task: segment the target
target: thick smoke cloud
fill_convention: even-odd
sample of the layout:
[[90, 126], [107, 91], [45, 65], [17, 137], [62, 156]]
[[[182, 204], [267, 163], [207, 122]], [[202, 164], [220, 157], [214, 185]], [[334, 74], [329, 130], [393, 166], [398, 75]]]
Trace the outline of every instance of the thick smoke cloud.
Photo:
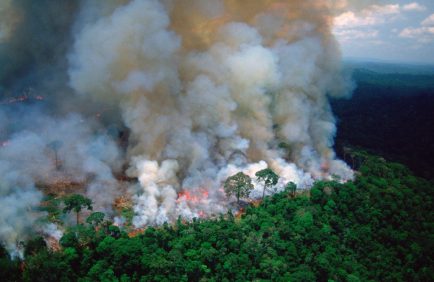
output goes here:
[[[186, 211], [175, 203], [178, 192], [188, 190], [197, 195], [203, 186], [214, 195], [206, 195], [211, 201], [204, 209], [193, 204], [186, 212], [193, 216], [213, 214], [225, 208], [225, 202], [212, 200], [221, 198], [217, 176], [234, 161], [242, 169], [262, 160], [281, 174], [293, 176], [292, 180], [304, 188], [314, 178], [326, 178], [335, 173], [348, 180], [353, 174], [341, 161], [336, 160], [332, 147], [336, 126], [326, 95], [343, 95], [347, 86], [340, 73], [339, 56], [335, 42], [330, 33], [331, 18], [329, 2], [313, 1], [257, 1], [253, 2], [229, 1], [144, 1], [136, 0], [119, 7], [110, 15], [102, 17], [77, 31], [74, 49], [70, 57], [71, 86], [79, 93], [103, 100], [113, 99], [121, 105], [124, 123], [131, 131], [131, 142], [127, 152], [132, 161], [127, 174], [140, 180], [142, 196], [135, 198], [137, 216], [134, 221], [137, 227], [173, 219]], [[278, 140], [287, 142], [291, 148], [289, 160], [277, 147]], [[231, 160], [233, 156], [243, 156], [244, 160]]]
[[[347, 94], [352, 87], [342, 74], [338, 47], [331, 33], [334, 11], [349, 4], [342, 1], [303, 1], [175, 0], [43, 1], [45, 5], [35, 4], [31, 0], [3, 1], [0, 7], [0, 61], [5, 67], [0, 74], [0, 117], [2, 121], [0, 125], [0, 154], [1, 202], [8, 201], [9, 205], [2, 205], [0, 239], [12, 251], [17, 241], [24, 240], [40, 216], [35, 210], [43, 196], [42, 186], [66, 180], [83, 184], [80, 192], [92, 198], [97, 209], [116, 216], [112, 208], [113, 201], [121, 195], [132, 199], [135, 216], [132, 222], [137, 228], [175, 220], [180, 216], [187, 218], [213, 216], [233, 207], [233, 200], [226, 197], [221, 186], [228, 176], [243, 171], [253, 178], [256, 171], [269, 167], [281, 176], [277, 191], [290, 181], [295, 182], [299, 188], [308, 188], [315, 179], [330, 179], [336, 175], [343, 181], [353, 178], [353, 172], [341, 161], [336, 159], [332, 149], [336, 126], [328, 101], [329, 96], [339, 97]], [[11, 105], [11, 99], [30, 87], [35, 97], [46, 98], [43, 102], [29, 102], [24, 106]], [[124, 174], [138, 181], [129, 183], [127, 188], [114, 176]], [[250, 198], [260, 197], [262, 186], [257, 182]], [[51, 225], [46, 225], [48, 230], [57, 230]]]
[[69, 31], [74, 20], [77, 8], [77, 1], [61, 0], [57, 1], [43, 0], [37, 2], [30, 0], [1, 1], [0, 8], [0, 66], [0, 84], [6, 93], [0, 93], [0, 97], [5, 94], [11, 95], [20, 92], [29, 87], [51, 90], [59, 90], [67, 79], [65, 72], [67, 61], [65, 55], [71, 43]]
[[[110, 213], [113, 200], [120, 192], [117, 181], [112, 174], [120, 169], [120, 153], [115, 143], [106, 134], [96, 133], [90, 128], [97, 126], [91, 124], [90, 120], [84, 121], [82, 117], [76, 114], [72, 114], [62, 118], [49, 117], [33, 109], [31, 111], [26, 107], [21, 109], [15, 108], [11, 111], [0, 111], [1, 121], [9, 121], [14, 127], [6, 142], [0, 148], [0, 238], [9, 250], [14, 250], [18, 243], [26, 238], [30, 231], [35, 227], [36, 219], [44, 215], [36, 210], [44, 194], [36, 186], [42, 188], [57, 184], [80, 183], [85, 183], [87, 195], [93, 199], [96, 208]], [[21, 113], [21, 118], [17, 121], [17, 112]]]

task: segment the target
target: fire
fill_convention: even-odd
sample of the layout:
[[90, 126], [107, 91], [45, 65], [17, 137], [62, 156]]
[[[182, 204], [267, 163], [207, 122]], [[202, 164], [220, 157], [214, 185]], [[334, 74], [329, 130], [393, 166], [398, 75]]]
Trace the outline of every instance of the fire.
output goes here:
[[202, 193], [203, 196], [207, 198], [208, 198], [209, 194], [210, 193], [206, 190], [205, 189]]
[[21, 103], [27, 101], [34, 100], [41, 101], [45, 99], [44, 96], [39, 95], [33, 96], [35, 95], [29, 95], [25, 94], [17, 97], [12, 97], [3, 101], [0, 101], [0, 105], [3, 105]]
[[330, 163], [328, 161], [324, 161], [321, 165], [321, 170], [325, 172], [328, 172], [330, 169]]
[[202, 188], [194, 191], [188, 190], [184, 190], [178, 193], [178, 197], [177, 202], [185, 201], [189, 203], [196, 204], [200, 203], [204, 200], [208, 199], [209, 193], [206, 189]]
[[0, 104], [12, 104], [22, 102], [27, 100], [30, 98], [26, 95], [24, 95], [22, 96], [10, 98], [5, 101], [4, 101]]
[[201, 211], [198, 212], [199, 217], [201, 218], [205, 218], [206, 216], [205, 212], [201, 210]]
[[245, 212], [244, 208], [241, 208], [236, 212], [235, 217], [237, 219], [241, 219], [241, 217], [244, 213]]
[[128, 237], [132, 238], [133, 237], [137, 236], [144, 233], [145, 231], [146, 230], [142, 228], [140, 229], [135, 229], [132, 231], [128, 233]]

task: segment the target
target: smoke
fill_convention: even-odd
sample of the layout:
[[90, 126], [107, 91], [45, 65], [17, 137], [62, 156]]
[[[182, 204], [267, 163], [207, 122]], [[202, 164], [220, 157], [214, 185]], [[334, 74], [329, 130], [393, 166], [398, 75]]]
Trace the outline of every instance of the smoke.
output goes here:
[[0, 63], [2, 67], [0, 71], [0, 84], [12, 93], [17, 93], [28, 87], [50, 90], [59, 90], [68, 78], [63, 70], [67, 68], [65, 55], [70, 44], [70, 27], [74, 20], [77, 7], [76, 1], [61, 0], [57, 1], [44, 0], [37, 2], [30, 0], [5, 0], [0, 3]]
[[0, 26], [0, 42], [4, 42], [8, 40], [10, 37], [14, 29], [19, 17], [17, 12], [13, 9], [12, 2], [11, 0], [6, 0], [1, 2], [0, 3], [0, 19], [1, 17]]
[[[85, 193], [94, 200], [96, 209], [111, 212], [111, 206], [115, 197], [120, 192], [117, 188], [117, 180], [113, 177], [114, 172], [119, 171], [121, 163], [119, 150], [112, 140], [105, 134], [93, 132], [89, 124], [90, 120], [84, 121], [80, 115], [72, 114], [63, 118], [53, 118], [36, 111], [30, 111], [25, 106], [22, 110], [15, 108], [13, 112], [0, 112], [0, 116], [6, 121], [10, 120], [14, 126], [6, 144], [0, 148], [0, 235], [1, 242], [5, 242], [7, 248], [12, 251], [20, 242], [28, 237], [40, 217], [45, 216], [37, 208], [43, 196], [43, 192], [62, 192], [60, 187], [74, 183], [82, 183], [87, 186]], [[21, 118], [17, 120], [17, 111], [21, 111]]]
[[[315, 179], [328, 178], [333, 173], [349, 180], [353, 174], [344, 163], [335, 159], [332, 147], [336, 126], [326, 97], [343, 95], [349, 86], [341, 74], [338, 49], [330, 32], [331, 18], [329, 2], [313, 1], [298, 2], [292, 1], [257, 1], [248, 3], [236, 1], [145, 1], [135, 0], [115, 9], [112, 14], [101, 17], [77, 31], [73, 50], [69, 58], [71, 67], [69, 71], [71, 85], [77, 92], [103, 101], [114, 100], [120, 104], [124, 123], [131, 131], [128, 155], [131, 160], [128, 175], [139, 179], [141, 187], [140, 196], [134, 198], [136, 215], [134, 223], [137, 227], [172, 220], [182, 214], [212, 214], [226, 208], [225, 201], [213, 201], [224, 197], [219, 190], [222, 180], [237, 170], [246, 170], [256, 162], [268, 165], [302, 187], [306, 187]], [[195, 205], [183, 208], [176, 203], [177, 193], [188, 191], [197, 195], [204, 186], [208, 190], [208, 206]], [[245, 156], [245, 160], [238, 161], [237, 168], [230, 169], [233, 154]], [[277, 139], [287, 143], [292, 152], [282, 152], [277, 146]]]
[[[41, 103], [30, 103], [18, 111], [6, 103], [0, 115], [5, 122], [0, 125], [0, 140], [7, 140], [7, 146], [0, 147], [1, 200], [21, 202], [1, 206], [7, 216], [3, 216], [0, 238], [12, 250], [15, 241], [25, 239], [39, 215], [34, 210], [44, 194], [37, 188], [63, 179], [86, 184], [83, 192], [94, 201], [96, 208], [115, 216], [111, 206], [115, 198], [122, 195], [132, 199], [134, 212], [133, 225], [139, 227], [173, 221], [180, 216], [187, 219], [217, 215], [233, 207], [233, 199], [227, 199], [221, 187], [227, 177], [242, 170], [253, 178], [256, 171], [269, 167], [281, 176], [275, 191], [282, 190], [287, 181], [295, 182], [299, 188], [309, 188], [315, 179], [331, 179], [337, 176], [343, 181], [353, 178], [353, 173], [346, 164], [336, 158], [332, 149], [336, 126], [327, 97], [346, 96], [352, 87], [341, 71], [339, 48], [331, 32], [334, 11], [349, 4], [345, 1], [282, 1], [272, 0], [250, 1], [228, 0], [121, 0], [99, 1], [82, 0], [78, 2], [60, 1], [37, 7], [29, 1], [4, 1], [0, 7], [0, 26], [0, 61], [7, 65], [0, 74], [0, 84], [4, 97], [30, 86], [47, 100]], [[138, 180], [125, 191], [114, 175], [123, 173]], [[250, 198], [262, 196], [262, 185], [256, 182]], [[118, 139], [124, 127], [128, 129], [128, 143]], [[20, 218], [29, 218], [30, 213], [36, 218], [22, 223]], [[41, 44], [34, 46], [23, 44], [28, 40]]]

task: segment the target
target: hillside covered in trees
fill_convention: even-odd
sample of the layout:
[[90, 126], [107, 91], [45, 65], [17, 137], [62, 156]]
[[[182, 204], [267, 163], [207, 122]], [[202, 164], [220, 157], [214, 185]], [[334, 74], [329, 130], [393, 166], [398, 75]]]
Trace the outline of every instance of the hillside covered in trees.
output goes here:
[[133, 236], [106, 221], [102, 221], [101, 213], [94, 213], [85, 222], [68, 229], [60, 241], [61, 247], [57, 250], [49, 249], [42, 238], [35, 238], [26, 244], [24, 260], [11, 260], [4, 249], [0, 251], [0, 281], [250, 281], [254, 280], [275, 281], [434, 281], [434, 248], [433, 183], [414, 176], [403, 165], [387, 162], [381, 158], [360, 153], [353, 156], [358, 158], [360, 166], [358, 175], [354, 182], [343, 184], [335, 182], [317, 182], [311, 190], [294, 194], [288, 190], [266, 198], [259, 206], [249, 205], [241, 215], [226, 214], [214, 219], [185, 222], [180, 220], [175, 224], [148, 228], [142, 233]]
[[405, 65], [372, 63], [347, 63], [347, 68], [353, 69], [353, 78], [357, 86], [350, 100], [338, 99], [332, 101], [332, 107], [338, 121], [338, 130], [336, 138], [336, 150], [342, 159], [345, 154], [343, 148], [347, 146], [359, 147], [386, 158], [406, 165], [417, 175], [429, 179], [434, 179], [434, 121], [433, 117], [434, 107], [434, 66]]
[[[433, 257], [434, 105], [434, 73], [432, 66], [352, 65], [354, 72], [342, 67], [339, 39], [348, 35], [341, 24], [380, 11], [378, 17], [398, 18], [396, 13], [384, 12], [390, 8], [403, 14], [406, 6], [414, 10], [417, 3], [381, 6], [368, 1], [224, 0], [118, 0], [104, 1], [38, 0], [0, 0], [0, 281], [378, 281], [434, 281]], [[350, 78], [352, 73], [357, 86], [352, 99], [337, 100], [354, 91]], [[430, 16], [420, 23], [424, 31], [434, 27]]]

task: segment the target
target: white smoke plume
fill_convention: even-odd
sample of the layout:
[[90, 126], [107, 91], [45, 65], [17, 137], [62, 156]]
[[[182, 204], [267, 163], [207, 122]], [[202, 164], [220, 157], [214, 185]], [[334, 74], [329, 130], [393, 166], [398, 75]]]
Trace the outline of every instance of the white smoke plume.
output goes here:
[[[129, 176], [138, 178], [141, 186], [140, 194], [134, 197], [136, 216], [133, 223], [138, 227], [172, 220], [181, 215], [211, 215], [224, 210], [227, 204], [221, 191], [221, 182], [232, 173], [252, 167], [263, 168], [269, 166], [281, 174], [284, 181], [293, 181], [302, 187], [308, 187], [314, 179], [330, 178], [334, 174], [345, 180], [352, 178], [352, 172], [343, 162], [336, 160], [332, 147], [336, 128], [327, 97], [345, 94], [348, 85], [341, 75], [338, 47], [330, 32], [331, 20], [330, 3], [326, 1], [243, 1], [163, 1], [133, 0], [119, 6], [110, 14], [97, 17], [76, 31], [74, 48], [70, 56], [70, 84], [77, 92], [104, 101], [111, 100], [120, 105], [124, 122], [131, 132], [128, 154], [130, 161]], [[286, 142], [291, 150], [285, 153], [277, 147], [279, 141]], [[185, 203], [181, 200], [185, 193], [196, 200]]]
[[[82, 192], [93, 200], [95, 208], [116, 217], [112, 207], [114, 199], [120, 196], [131, 197], [134, 207], [133, 226], [140, 227], [174, 221], [180, 216], [186, 219], [211, 216], [226, 212], [233, 201], [224, 194], [222, 184], [226, 178], [242, 170], [253, 178], [258, 170], [271, 167], [281, 178], [275, 190], [281, 189], [291, 180], [301, 188], [309, 188], [314, 180], [338, 177], [343, 181], [353, 178], [353, 173], [346, 164], [336, 158], [332, 148], [336, 127], [327, 97], [346, 95], [352, 88], [341, 72], [339, 49], [331, 31], [334, 11], [349, 5], [347, 1], [318, 0], [296, 1], [262, 0], [252, 1], [230, 0], [117, 0], [99, 1], [83, 0], [72, 3], [65, 0], [53, 2], [45, 0], [48, 15], [63, 14], [58, 17], [42, 17], [43, 8], [29, 13], [33, 6], [30, 0], [2, 1], [0, 8], [0, 24], [0, 60], [5, 66], [0, 74], [0, 142], [5, 145], [0, 147], [0, 239], [12, 252], [17, 241], [25, 240], [40, 214], [35, 211], [44, 194], [38, 189], [63, 178], [84, 184]], [[45, 101], [39, 105], [9, 106], [8, 97], [31, 86]], [[121, 174], [136, 179], [125, 190], [115, 176]], [[36, 38], [45, 38], [47, 43], [40, 46], [24, 45]], [[257, 182], [250, 198], [260, 197], [262, 187]]]
[[[15, 127], [7, 142], [0, 149], [0, 240], [5, 243], [7, 249], [14, 255], [22, 255], [15, 252], [21, 241], [25, 241], [32, 232], [38, 219], [45, 215], [37, 210], [44, 193], [36, 188], [65, 183], [83, 183], [87, 187], [84, 192], [93, 199], [95, 207], [99, 210], [110, 212], [115, 197], [120, 192], [117, 188], [117, 180], [113, 177], [113, 172], [119, 171], [121, 163], [118, 148], [108, 136], [100, 133], [92, 132], [90, 121], [85, 122], [79, 115], [71, 115], [64, 118], [58, 118], [54, 119], [41, 113], [24, 110], [19, 122], [15, 122]], [[16, 113], [0, 111], [0, 115], [4, 121], [16, 118]]]
[[12, 2], [12, 0], [5, 0], [0, 2], [0, 43], [7, 41], [10, 37], [12, 32], [13, 32], [16, 25], [17, 21], [19, 18], [19, 16], [17, 12], [13, 7]]

